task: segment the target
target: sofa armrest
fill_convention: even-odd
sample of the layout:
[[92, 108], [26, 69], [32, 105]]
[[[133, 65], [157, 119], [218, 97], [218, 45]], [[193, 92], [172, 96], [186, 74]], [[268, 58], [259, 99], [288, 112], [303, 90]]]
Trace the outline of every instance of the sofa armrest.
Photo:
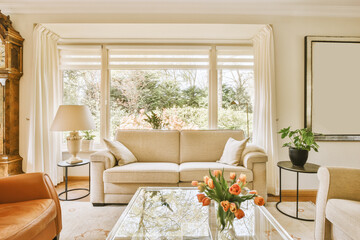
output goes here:
[[341, 199], [345, 199], [349, 200], [360, 201], [360, 195], [355, 190], [360, 189], [360, 169], [349, 168], [335, 167], [321, 167], [318, 171], [318, 177], [320, 185], [319, 186], [318, 197], [326, 199], [334, 199], [332, 198]]
[[59, 234], [62, 228], [61, 211], [60, 203], [54, 186], [50, 178], [47, 174], [41, 173], [27, 173], [8, 177], [0, 178], [0, 204], [20, 202], [33, 200], [40, 199], [53, 199], [56, 206], [57, 213], [56, 220], [56, 224], [57, 234]]
[[106, 169], [114, 167], [116, 163], [116, 160], [112, 153], [110, 151], [104, 150], [106, 151], [100, 151], [95, 153], [90, 156], [90, 161], [93, 162], [99, 162], [104, 164], [104, 168], [106, 171]]
[[260, 148], [255, 146], [250, 146], [250, 147], [244, 150], [243, 159], [243, 163], [244, 167], [252, 171], [253, 173], [253, 182], [252, 180], [253, 189], [256, 189], [260, 195], [264, 197], [265, 201], [267, 201], [267, 194], [266, 173], [266, 163], [268, 160], [268, 158], [263, 149]]
[[248, 169], [253, 169], [254, 163], [266, 163], [268, 160], [268, 158], [266, 154], [262, 152], [250, 152], [246, 154], [245, 154], [243, 158], [243, 165]]
[[102, 151], [94, 153], [90, 156], [91, 166], [91, 189], [90, 200], [94, 205], [99, 204], [99, 205], [104, 203], [104, 189], [103, 174], [105, 170], [114, 167], [117, 162], [113, 154], [108, 151]]
[[345, 199], [349, 200], [360, 201], [360, 195], [357, 191], [357, 189], [360, 189], [360, 169], [347, 168], [335, 167], [320, 167], [317, 174], [319, 181], [319, 187], [317, 195], [316, 204], [315, 236], [315, 240], [326, 239], [330, 239], [331, 231], [331, 224], [326, 218], [325, 214], [326, 206], [328, 199]]

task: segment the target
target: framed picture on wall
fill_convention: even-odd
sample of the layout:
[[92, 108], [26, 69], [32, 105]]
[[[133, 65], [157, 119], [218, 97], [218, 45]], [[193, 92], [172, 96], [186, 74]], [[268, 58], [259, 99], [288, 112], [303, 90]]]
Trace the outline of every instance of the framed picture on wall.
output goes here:
[[333, 37], [305, 36], [305, 127], [309, 128], [316, 133], [316, 139], [320, 141], [360, 141], [360, 41], [360, 37]]

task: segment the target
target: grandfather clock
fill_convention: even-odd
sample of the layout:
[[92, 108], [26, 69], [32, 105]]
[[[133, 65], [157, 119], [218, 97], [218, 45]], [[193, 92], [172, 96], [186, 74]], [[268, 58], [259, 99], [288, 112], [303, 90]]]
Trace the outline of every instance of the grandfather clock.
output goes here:
[[23, 69], [22, 63], [23, 51], [23, 42], [24, 40], [19, 33], [12, 27], [12, 23], [9, 16], [6, 16], [0, 12], [0, 84], [0, 177], [3, 177], [22, 173], [22, 158], [19, 154], [19, 82]]

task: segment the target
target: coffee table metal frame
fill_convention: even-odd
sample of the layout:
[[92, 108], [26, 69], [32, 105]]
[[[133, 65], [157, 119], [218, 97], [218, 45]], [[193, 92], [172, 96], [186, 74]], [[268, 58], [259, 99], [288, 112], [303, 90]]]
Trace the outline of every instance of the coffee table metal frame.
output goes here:
[[[314, 219], [310, 219], [300, 218], [298, 215], [299, 195], [299, 173], [301, 173], [316, 174], [320, 166], [316, 164], [308, 163], [307, 163], [302, 167], [293, 165], [290, 161], [281, 161], [276, 164], [279, 168], [279, 185], [280, 191], [279, 198], [279, 202], [276, 203], [276, 207], [278, 211], [285, 215], [294, 219], [305, 221], [314, 221]], [[282, 201], [282, 190], [281, 185], [282, 181], [281, 172], [282, 169], [289, 171], [296, 172], [297, 177], [296, 198], [296, 216], [293, 216], [280, 210], [278, 206]]]
[[[65, 191], [63, 191], [58, 194], [59, 200], [64, 201], [72, 201], [81, 199], [87, 197], [90, 193], [90, 160], [84, 159], [82, 159], [82, 162], [78, 163], [71, 164], [66, 162], [67, 161], [62, 161], [57, 164], [60, 167], [64, 167], [65, 169]], [[71, 167], [75, 167], [84, 165], [88, 164], [89, 164], [89, 188], [78, 188], [68, 189], [68, 168]], [[77, 191], [79, 190], [83, 190], [88, 192], [84, 195], [80, 197], [74, 198], [68, 198], [68, 192], [73, 191]], [[61, 198], [61, 194], [62, 195], [65, 194], [65, 198]]]

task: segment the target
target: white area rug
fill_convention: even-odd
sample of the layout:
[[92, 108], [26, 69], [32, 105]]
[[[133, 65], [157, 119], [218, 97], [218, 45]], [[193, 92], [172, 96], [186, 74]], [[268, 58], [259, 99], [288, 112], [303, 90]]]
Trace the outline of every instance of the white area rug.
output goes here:
[[[87, 202], [61, 202], [63, 228], [59, 239], [64, 240], [101, 240], [105, 239], [126, 207], [126, 205], [116, 205], [100, 207], [93, 207], [91, 203]], [[275, 218], [295, 240], [308, 240], [313, 239], [314, 231], [314, 222], [306, 222], [290, 218], [282, 214], [275, 208], [275, 202], [269, 202], [266, 207]], [[310, 202], [304, 202], [299, 204], [299, 217], [313, 218], [315, 211], [315, 205]], [[280, 204], [280, 209], [290, 214], [295, 215], [295, 202], [284, 202]]]
[[[310, 240], [314, 239], [314, 222], [303, 221], [294, 219], [286, 216], [279, 212], [275, 207], [276, 203], [274, 202], [269, 202], [266, 207], [268, 210], [286, 231], [292, 236], [294, 240]], [[307, 219], [314, 219], [316, 206], [311, 202], [299, 202], [299, 217]], [[281, 202], [279, 208], [284, 212], [294, 216], [296, 215], [296, 202]]]
[[74, 202], [70, 201], [66, 202], [61, 201], [62, 216], [62, 220], [63, 226], [60, 236], [60, 240], [99, 240], [106, 239], [106, 237], [109, 233], [126, 207], [126, 205], [118, 205], [99, 207], [93, 207], [90, 202]]

